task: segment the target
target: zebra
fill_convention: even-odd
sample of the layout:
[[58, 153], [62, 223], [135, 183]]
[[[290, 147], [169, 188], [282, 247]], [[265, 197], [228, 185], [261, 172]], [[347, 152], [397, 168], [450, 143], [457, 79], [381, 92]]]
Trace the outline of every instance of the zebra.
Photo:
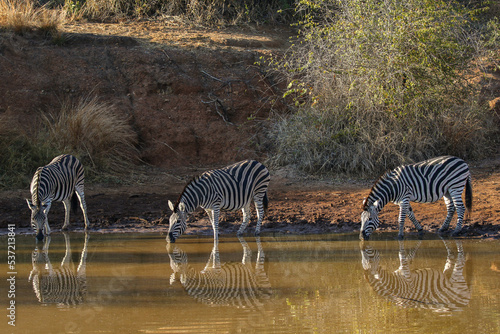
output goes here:
[[220, 169], [207, 171], [191, 180], [185, 187], [175, 204], [170, 201], [168, 203], [172, 213], [169, 220], [168, 242], [174, 242], [187, 228], [187, 215], [193, 212], [198, 206], [205, 210], [213, 227], [214, 243], [218, 242], [218, 231], [219, 217], [221, 209], [233, 211], [241, 209], [243, 213], [243, 222], [237, 233], [241, 235], [249, 223], [251, 214], [250, 204], [254, 201], [258, 218], [255, 235], [259, 235], [262, 221], [268, 205], [267, 191], [270, 178], [268, 169], [262, 164], [254, 160], [245, 160]]
[[178, 280], [187, 294], [199, 302], [212, 307], [218, 306], [231, 307], [247, 310], [254, 310], [261, 309], [266, 301], [270, 300], [272, 295], [272, 288], [264, 268], [265, 256], [263, 248], [260, 241], [260, 237], [256, 237], [258, 251], [255, 266], [252, 266], [252, 252], [246, 241], [242, 237], [238, 237], [243, 249], [242, 262], [230, 262], [221, 264], [219, 255], [218, 244], [214, 244], [212, 251], [204, 269], [200, 271], [190, 266], [188, 262], [187, 254], [177, 246], [171, 248], [170, 244], [167, 245], [168, 254], [170, 259], [170, 265], [173, 271], [170, 277], [171, 286]]
[[413, 259], [422, 241], [419, 240], [417, 246], [407, 255], [404, 249], [404, 241], [399, 240], [399, 268], [393, 272], [387, 270], [380, 266], [380, 253], [369, 245], [361, 245], [362, 265], [365, 272], [365, 278], [370, 285], [377, 294], [387, 299], [397, 306], [405, 308], [422, 308], [440, 312], [460, 311], [470, 303], [471, 293], [464, 276], [466, 262], [463, 247], [461, 241], [455, 240], [457, 254], [455, 258], [448, 241], [443, 240], [447, 253], [447, 259], [443, 271], [430, 268], [426, 268], [414, 270], [410, 270], [410, 263]]
[[451, 156], [441, 156], [413, 164], [400, 166], [382, 175], [372, 188], [368, 196], [363, 202], [363, 211], [361, 215], [361, 221], [360, 240], [368, 239], [373, 231], [380, 225], [378, 214], [389, 201], [400, 206], [399, 217], [399, 231], [398, 238], [402, 240], [405, 219], [407, 215], [415, 226], [420, 236], [423, 235], [423, 228], [414, 215], [409, 201], [425, 203], [434, 202], [443, 197], [447, 208], [447, 217], [438, 232], [447, 231], [455, 211], [457, 211], [457, 223], [452, 235], [456, 236], [461, 231], [465, 210], [462, 199], [462, 193], [465, 186], [465, 201], [468, 211], [472, 211], [472, 194], [471, 175], [467, 163], [461, 159]]
[[59, 268], [54, 268], [49, 259], [49, 255], [50, 235], [45, 238], [42, 250], [35, 249], [32, 254], [32, 264], [33, 268], [27, 280], [32, 282], [34, 293], [41, 304], [75, 305], [83, 303], [87, 292], [86, 265], [87, 252], [89, 236], [85, 233], [84, 245], [81, 254], [79, 263], [75, 271], [71, 253], [70, 240], [67, 232], [63, 232], [66, 248], [64, 257]]
[[78, 205], [78, 199], [83, 212], [86, 230], [89, 223], [84, 193], [84, 170], [82, 165], [76, 157], [67, 154], [63, 154], [54, 158], [48, 165], [38, 168], [33, 177], [30, 188], [31, 194], [31, 199], [25, 199], [31, 211], [31, 224], [36, 233], [36, 238], [41, 241], [44, 237], [43, 228], [46, 235], [50, 234], [50, 230], [48, 222], [48, 214], [53, 201], [62, 201], [65, 208], [65, 220], [62, 229], [67, 229], [69, 225], [70, 207], [75, 211]]

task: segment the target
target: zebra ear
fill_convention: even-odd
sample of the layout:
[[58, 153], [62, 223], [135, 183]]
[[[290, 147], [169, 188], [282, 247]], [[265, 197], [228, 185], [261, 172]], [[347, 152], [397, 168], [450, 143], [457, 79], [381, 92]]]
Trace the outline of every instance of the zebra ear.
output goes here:
[[174, 210], [174, 206], [173, 202], [169, 200], [168, 203], [169, 207], [173, 212]]
[[30, 199], [26, 198], [26, 201], [30, 209], [33, 210], [35, 209], [35, 207], [32, 203]]

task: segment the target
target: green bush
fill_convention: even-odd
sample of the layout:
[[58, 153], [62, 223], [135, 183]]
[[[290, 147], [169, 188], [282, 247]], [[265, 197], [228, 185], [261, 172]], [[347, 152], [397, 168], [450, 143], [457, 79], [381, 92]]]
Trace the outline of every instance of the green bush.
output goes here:
[[405, 162], [415, 161], [441, 154], [453, 154], [468, 159], [479, 158], [494, 149], [497, 130], [492, 121], [493, 114], [479, 102], [480, 87], [477, 80], [484, 62], [492, 60], [488, 47], [489, 37], [498, 33], [498, 25], [487, 25], [480, 21], [481, 9], [463, 7], [457, 1], [415, 0], [380, 1], [376, 0], [314, 0], [302, 2], [301, 10], [307, 12], [306, 20], [301, 23], [301, 32], [298, 41], [283, 58], [273, 60], [272, 66], [290, 83], [284, 96], [295, 105], [295, 112], [285, 117], [276, 117], [271, 133], [276, 151], [272, 162], [279, 165], [292, 164], [309, 172], [329, 172], [365, 175], [372, 175]]

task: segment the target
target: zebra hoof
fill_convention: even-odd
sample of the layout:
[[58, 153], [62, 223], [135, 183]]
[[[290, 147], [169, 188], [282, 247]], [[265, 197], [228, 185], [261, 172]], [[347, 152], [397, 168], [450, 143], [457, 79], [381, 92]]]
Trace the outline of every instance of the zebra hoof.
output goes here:
[[424, 234], [425, 233], [423, 229], [421, 230], [419, 230], [418, 233], [418, 238], [421, 239], [423, 238]]
[[404, 234], [398, 234], [397, 240], [398, 239], [399, 240], [403, 240], [404, 238]]
[[254, 236], [260, 236], [260, 231], [255, 231]]
[[452, 237], [456, 237], [460, 235], [461, 234], [461, 230], [456, 230], [452, 232], [451, 235]]

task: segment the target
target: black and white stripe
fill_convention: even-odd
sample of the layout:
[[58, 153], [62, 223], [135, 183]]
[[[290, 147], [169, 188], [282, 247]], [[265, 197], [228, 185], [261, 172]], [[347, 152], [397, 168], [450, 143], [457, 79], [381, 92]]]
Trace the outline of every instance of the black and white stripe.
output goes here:
[[395, 271], [389, 271], [380, 266], [380, 255], [378, 251], [369, 246], [364, 245], [361, 251], [362, 257], [362, 263], [365, 273], [365, 278], [372, 288], [378, 295], [387, 299], [397, 306], [407, 308], [424, 308], [439, 312], [460, 311], [469, 304], [471, 296], [464, 274], [466, 261], [461, 241], [456, 241], [457, 255], [455, 256], [448, 245], [448, 241], [443, 241], [447, 250], [447, 259], [443, 271], [430, 268], [411, 270], [409, 265], [415, 255], [418, 245], [408, 256], [404, 250], [403, 241], [400, 241], [399, 257], [400, 261], [399, 268]]
[[29, 277], [29, 281], [32, 281], [33, 289], [40, 303], [45, 304], [74, 305], [83, 303], [87, 292], [86, 265], [88, 235], [85, 233], [85, 240], [81, 255], [79, 264], [75, 270], [72, 260], [71, 250], [69, 237], [67, 233], [63, 233], [66, 247], [65, 255], [59, 267], [55, 268], [52, 264], [49, 258], [49, 253], [50, 235], [45, 239], [43, 249], [41, 250], [35, 249], [32, 254], [32, 264], [33, 268]]
[[67, 228], [69, 224], [70, 205], [75, 212], [79, 200], [81, 208], [83, 212], [86, 230], [88, 225], [87, 209], [84, 194], [84, 170], [82, 165], [76, 157], [65, 154], [54, 158], [48, 165], [38, 168], [33, 177], [30, 189], [32, 197], [26, 200], [32, 212], [31, 217], [31, 222], [32, 226], [36, 232], [37, 239], [43, 239], [43, 227], [45, 227], [45, 234], [49, 235], [50, 231], [48, 223], [48, 214], [53, 201], [58, 201], [63, 202], [65, 209], [65, 219], [63, 229]]
[[241, 262], [234, 262], [220, 263], [218, 245], [215, 244], [204, 270], [197, 270], [188, 264], [187, 254], [176, 246], [169, 252], [170, 264], [173, 272], [169, 279], [172, 286], [178, 279], [186, 293], [199, 302], [211, 306], [224, 306], [251, 310], [260, 308], [271, 298], [272, 292], [269, 280], [264, 268], [265, 255], [258, 236], [257, 239], [258, 252], [255, 266], [252, 265], [250, 248], [244, 239], [239, 238], [243, 248], [243, 257]]
[[241, 209], [243, 213], [243, 222], [237, 234], [242, 234], [250, 221], [251, 211], [251, 202], [255, 203], [258, 219], [255, 234], [259, 234], [264, 214], [267, 208], [268, 201], [267, 190], [270, 178], [267, 168], [259, 162], [252, 160], [246, 160], [223, 168], [205, 172], [187, 184], [175, 205], [169, 200], [169, 207], [173, 212], [170, 218], [170, 223], [167, 241], [174, 242], [187, 228], [186, 220], [188, 214], [192, 213], [196, 208], [201, 207], [207, 212], [214, 231], [214, 242], [218, 241], [218, 227], [220, 210], [236, 210]]
[[461, 159], [451, 156], [442, 156], [413, 164], [401, 166], [381, 176], [372, 188], [369, 195], [363, 203], [363, 212], [361, 216], [361, 224], [360, 239], [368, 239], [371, 234], [379, 225], [378, 214], [389, 201], [400, 206], [399, 220], [399, 238], [403, 238], [404, 221], [407, 215], [421, 234], [424, 230], [413, 214], [410, 202], [418, 202], [425, 203], [434, 202], [444, 197], [447, 209], [447, 216], [439, 231], [442, 232], [447, 230], [455, 211], [457, 212], [457, 224], [453, 234], [458, 234], [462, 228], [465, 209], [462, 199], [462, 193], [465, 187], [465, 195], [466, 207], [470, 211], [472, 207], [472, 194], [471, 177], [468, 165]]

